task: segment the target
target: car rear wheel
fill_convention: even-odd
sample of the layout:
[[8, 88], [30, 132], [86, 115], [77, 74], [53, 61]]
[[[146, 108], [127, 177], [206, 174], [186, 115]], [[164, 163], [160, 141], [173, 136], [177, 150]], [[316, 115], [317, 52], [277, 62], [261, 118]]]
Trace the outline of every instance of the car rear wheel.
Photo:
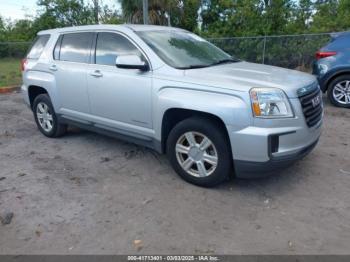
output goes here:
[[38, 127], [42, 134], [48, 137], [59, 137], [65, 134], [67, 126], [63, 124], [59, 123], [53, 107], [49, 96], [46, 94], [39, 94], [35, 99], [33, 105], [33, 111], [35, 120]]
[[229, 178], [232, 171], [232, 163], [229, 142], [224, 132], [219, 129], [219, 125], [215, 122], [204, 118], [189, 118], [177, 124], [170, 133], [167, 142], [167, 155], [175, 171], [185, 180], [198, 186], [211, 187], [221, 183]]
[[331, 82], [327, 91], [328, 97], [332, 104], [339, 107], [350, 108], [350, 75], [344, 75], [339, 77], [338, 77]]

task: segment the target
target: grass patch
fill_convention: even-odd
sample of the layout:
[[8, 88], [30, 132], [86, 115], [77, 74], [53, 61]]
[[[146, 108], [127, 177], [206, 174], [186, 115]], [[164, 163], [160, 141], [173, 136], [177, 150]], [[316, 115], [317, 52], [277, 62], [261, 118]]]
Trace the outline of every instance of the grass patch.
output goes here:
[[22, 81], [22, 78], [20, 68], [20, 59], [16, 58], [0, 58], [0, 89], [1, 87], [21, 85]]

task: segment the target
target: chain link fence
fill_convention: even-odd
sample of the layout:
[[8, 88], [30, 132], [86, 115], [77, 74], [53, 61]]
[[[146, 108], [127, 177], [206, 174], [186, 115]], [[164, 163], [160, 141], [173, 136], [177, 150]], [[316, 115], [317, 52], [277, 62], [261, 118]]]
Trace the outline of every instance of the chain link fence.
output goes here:
[[209, 41], [227, 52], [237, 58], [251, 62], [278, 66], [307, 72], [311, 72], [313, 62], [315, 59], [315, 53], [322, 47], [331, 40], [332, 33], [328, 33], [324, 34], [314, 34], [292, 35], [271, 36], [251, 37], [219, 38], [210, 38]]

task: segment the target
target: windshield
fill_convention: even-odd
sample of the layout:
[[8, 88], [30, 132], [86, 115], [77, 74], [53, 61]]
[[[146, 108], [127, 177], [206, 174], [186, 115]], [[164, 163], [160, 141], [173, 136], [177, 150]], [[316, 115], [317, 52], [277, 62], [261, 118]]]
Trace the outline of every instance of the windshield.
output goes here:
[[206, 67], [223, 63], [234, 62], [238, 61], [217, 47], [207, 41], [196, 35], [185, 31], [169, 30], [160, 30], [158, 31], [139, 31], [137, 33], [164, 62], [173, 67], [180, 69], [185, 69]]

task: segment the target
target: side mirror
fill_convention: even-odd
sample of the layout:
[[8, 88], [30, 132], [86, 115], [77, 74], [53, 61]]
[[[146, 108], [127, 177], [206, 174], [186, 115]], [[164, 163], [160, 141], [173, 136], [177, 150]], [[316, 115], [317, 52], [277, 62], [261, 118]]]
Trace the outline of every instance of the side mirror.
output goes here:
[[118, 55], [116, 59], [116, 65], [118, 68], [129, 69], [138, 69], [142, 71], [147, 71], [149, 70], [149, 66], [146, 62], [142, 61], [140, 57], [136, 55]]

